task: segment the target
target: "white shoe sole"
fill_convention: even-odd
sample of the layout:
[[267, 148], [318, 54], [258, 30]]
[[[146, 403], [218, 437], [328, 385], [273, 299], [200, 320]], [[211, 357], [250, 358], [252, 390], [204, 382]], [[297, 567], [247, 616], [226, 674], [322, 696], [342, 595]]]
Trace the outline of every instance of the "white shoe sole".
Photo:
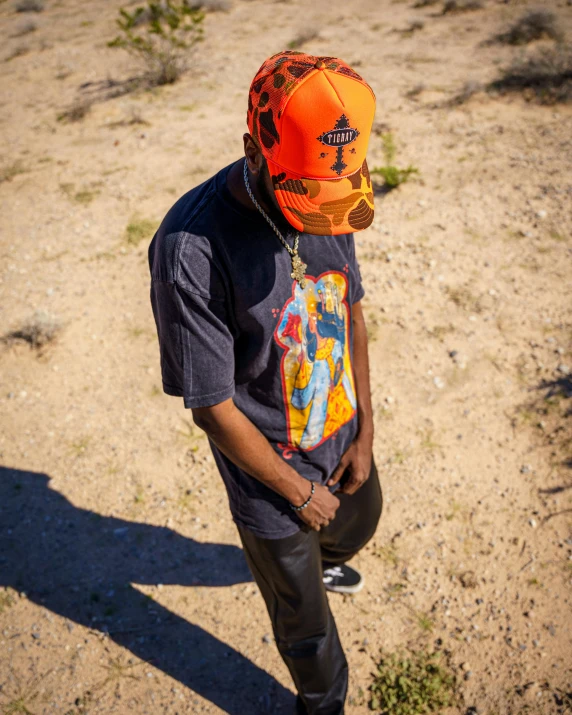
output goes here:
[[357, 593], [363, 589], [364, 583], [363, 578], [359, 583], [354, 586], [335, 586], [325, 583], [324, 584], [327, 591], [345, 594], [353, 594]]

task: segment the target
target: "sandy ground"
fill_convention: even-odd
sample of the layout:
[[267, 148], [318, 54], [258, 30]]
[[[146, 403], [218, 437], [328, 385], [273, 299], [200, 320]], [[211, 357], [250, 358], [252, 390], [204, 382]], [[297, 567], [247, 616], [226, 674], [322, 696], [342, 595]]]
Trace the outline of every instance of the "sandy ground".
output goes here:
[[[363, 73], [378, 96], [377, 121], [392, 130], [398, 146], [397, 164], [418, 166], [419, 178], [378, 199], [374, 226], [355, 237], [366, 290], [376, 427], [375, 453], [385, 492], [385, 510], [375, 539], [355, 560], [368, 582], [355, 598], [330, 598], [352, 671], [347, 712], [365, 715], [374, 661], [381, 650], [440, 648], [457, 674], [458, 703], [449, 713], [509, 714], [566, 712], [565, 695], [572, 693], [570, 595], [572, 581], [571, 322], [571, 109], [478, 93], [457, 108], [445, 104], [468, 81], [489, 82], [521, 49], [481, 44], [530, 6], [527, 2], [488, 3], [477, 12], [440, 16], [440, 5], [416, 10], [408, 3], [380, 0], [271, 2], [235, 0], [230, 13], [209, 13], [200, 55], [178, 84], [97, 103], [82, 121], [65, 124], [56, 116], [107, 79], [123, 80], [138, 72], [125, 52], [109, 48], [119, 3], [47, 0], [43, 13], [15, 13], [13, 2], [0, 3], [2, 88], [0, 111], [1, 227], [0, 334], [18, 330], [37, 310], [49, 313], [63, 325], [57, 339], [39, 351], [16, 339], [0, 345], [1, 462], [0, 487], [0, 704], [6, 713], [232, 713], [292, 713], [293, 684], [275, 649], [262, 599], [246, 569], [224, 491], [205, 440], [180, 402], [161, 393], [157, 340], [148, 297], [147, 236], [136, 246], [126, 240], [126, 225], [144, 219], [153, 230], [177, 197], [240, 155], [249, 82], [264, 58], [283, 48], [304, 28], [320, 33], [303, 48], [315, 54], [340, 55]], [[570, 35], [572, 10], [565, 2], [546, 2]], [[381, 140], [372, 136], [369, 166], [382, 163]], [[425, 26], [409, 36], [398, 32], [419, 18]], [[31, 18], [37, 29], [20, 34]]]

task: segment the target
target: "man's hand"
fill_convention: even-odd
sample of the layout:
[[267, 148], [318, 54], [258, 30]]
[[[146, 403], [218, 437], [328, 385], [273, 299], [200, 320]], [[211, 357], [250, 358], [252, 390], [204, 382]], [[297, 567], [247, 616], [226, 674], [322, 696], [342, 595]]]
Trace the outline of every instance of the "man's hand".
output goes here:
[[358, 436], [351, 444], [342, 457], [338, 465], [327, 484], [330, 486], [337, 484], [347, 470], [349, 477], [337, 492], [347, 494], [354, 494], [367, 480], [371, 471], [372, 457], [372, 440], [366, 437]]
[[331, 493], [327, 487], [316, 484], [314, 494], [309, 504], [305, 509], [296, 512], [300, 518], [314, 530], [319, 531], [321, 527], [326, 526], [333, 520], [340, 503], [339, 499]]
[[348, 478], [337, 492], [345, 494], [354, 494], [368, 479], [372, 465], [373, 424], [371, 398], [369, 379], [369, 365], [367, 343], [367, 332], [361, 302], [355, 302], [352, 307], [352, 322], [354, 338], [354, 374], [357, 391], [359, 433], [343, 456], [327, 484], [331, 486], [337, 484], [347, 470]]

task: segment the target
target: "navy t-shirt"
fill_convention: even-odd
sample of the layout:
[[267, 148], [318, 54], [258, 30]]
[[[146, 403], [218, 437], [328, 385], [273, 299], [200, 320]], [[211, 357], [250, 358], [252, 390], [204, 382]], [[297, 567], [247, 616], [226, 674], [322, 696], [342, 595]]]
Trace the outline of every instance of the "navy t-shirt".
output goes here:
[[[299, 255], [308, 266], [305, 289], [291, 279], [291, 257], [258, 211], [241, 205], [230, 193], [225, 183], [230, 166], [180, 198], [166, 216], [150, 244], [151, 300], [159, 338], [163, 389], [168, 394], [182, 397], [187, 408], [212, 406], [229, 398], [257, 426], [275, 451], [303, 477], [325, 485], [357, 432], [356, 388], [352, 368], [352, 305], [364, 296], [352, 235], [326, 236], [300, 234]], [[234, 521], [264, 538], [281, 538], [295, 533], [302, 523], [284, 498], [236, 466], [211, 443], [212, 452], [226, 487]]]

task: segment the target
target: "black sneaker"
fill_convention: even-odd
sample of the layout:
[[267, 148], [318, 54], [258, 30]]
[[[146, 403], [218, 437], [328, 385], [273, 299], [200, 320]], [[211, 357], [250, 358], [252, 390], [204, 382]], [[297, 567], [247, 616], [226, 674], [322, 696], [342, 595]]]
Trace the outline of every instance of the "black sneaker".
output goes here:
[[359, 571], [345, 564], [338, 566], [334, 566], [327, 568], [323, 571], [323, 580], [326, 590], [341, 593], [346, 593], [351, 594], [359, 592], [362, 588], [364, 584], [364, 580]]

